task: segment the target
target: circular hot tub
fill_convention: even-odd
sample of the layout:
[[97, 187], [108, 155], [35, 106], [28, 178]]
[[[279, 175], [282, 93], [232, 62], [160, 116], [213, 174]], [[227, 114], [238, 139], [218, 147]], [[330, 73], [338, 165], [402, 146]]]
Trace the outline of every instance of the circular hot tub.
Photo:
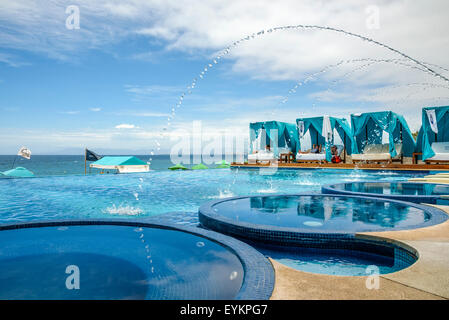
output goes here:
[[355, 182], [341, 183], [330, 185], [322, 186], [322, 192], [328, 194], [357, 195], [355, 196], [377, 197], [406, 201], [417, 203], [425, 203], [443, 205], [449, 205], [449, 185], [429, 183], [411, 182]]
[[236, 197], [209, 202], [201, 206], [199, 210], [199, 220], [206, 227], [226, 234], [258, 240], [289, 239], [293, 237], [302, 237], [334, 234], [345, 235], [360, 232], [402, 230], [425, 227], [443, 222], [447, 219], [447, 214], [437, 208], [396, 200], [368, 197], [327, 194], [298, 194], [296, 195], [275, 195]]
[[408, 267], [418, 259], [418, 251], [403, 243], [381, 238], [363, 235], [359, 232], [400, 230], [418, 228], [433, 225], [445, 221], [448, 215], [436, 208], [400, 201], [368, 197], [316, 194], [299, 194], [295, 195], [281, 195], [236, 197], [209, 202], [199, 208], [199, 222], [205, 227], [243, 240], [275, 260], [302, 271], [338, 275], [348, 275], [352, 276], [367, 275], [365, 271], [375, 265], [379, 273], [392, 273]]
[[270, 263], [259, 253], [249, 246], [239, 241], [207, 230], [169, 225], [143, 223], [135, 221], [83, 221], [48, 222], [8, 225], [0, 226], [0, 299], [152, 299], [269, 299], [273, 288], [274, 276]]

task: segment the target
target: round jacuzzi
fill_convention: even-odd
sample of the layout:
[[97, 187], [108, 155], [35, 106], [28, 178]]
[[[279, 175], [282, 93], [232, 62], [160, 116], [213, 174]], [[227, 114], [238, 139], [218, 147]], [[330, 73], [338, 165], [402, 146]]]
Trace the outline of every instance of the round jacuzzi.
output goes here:
[[357, 237], [347, 238], [339, 245], [330, 245], [324, 241], [318, 241], [292, 245], [280, 245], [248, 241], [249, 244], [268, 257], [282, 264], [294, 269], [306, 272], [331, 275], [344, 276], [367, 276], [375, 273], [380, 274], [387, 274], [399, 271], [412, 265], [418, 260], [418, 253], [415, 249], [400, 242], [388, 240], [376, 237], [362, 237]]
[[322, 188], [322, 192], [328, 194], [357, 195], [357, 196], [378, 197], [420, 203], [425, 203], [443, 205], [449, 205], [449, 185], [429, 183], [411, 182], [349, 182], [323, 186]]
[[359, 234], [359, 232], [399, 230], [418, 228], [433, 225], [445, 221], [448, 215], [436, 208], [400, 201], [368, 197], [316, 194], [299, 194], [295, 195], [279, 195], [236, 197], [209, 202], [199, 208], [199, 222], [205, 227], [243, 240], [268, 256], [291, 267], [302, 271], [335, 275], [365, 276], [373, 265], [380, 274], [396, 272], [412, 265], [418, 258], [418, 252], [405, 244], [387, 239]]
[[208, 202], [199, 208], [199, 221], [207, 228], [227, 234], [257, 240], [281, 240], [311, 236], [333, 234], [345, 235], [360, 232], [398, 230], [419, 228], [441, 223], [447, 219], [447, 214], [437, 208], [396, 200], [368, 197], [322, 194], [300, 194], [296, 195], [277, 195], [237, 197]]
[[85, 221], [74, 221], [31, 223], [0, 226], [0, 299], [187, 299], [269, 299], [273, 288], [274, 278], [272, 267], [264, 256], [243, 242], [207, 230], [169, 225], [143, 223], [135, 221]]

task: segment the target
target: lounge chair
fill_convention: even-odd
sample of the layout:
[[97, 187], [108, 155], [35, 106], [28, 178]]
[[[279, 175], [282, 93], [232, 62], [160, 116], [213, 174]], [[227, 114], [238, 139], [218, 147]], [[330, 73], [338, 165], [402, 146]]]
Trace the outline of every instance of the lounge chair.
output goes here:
[[314, 153], [310, 152], [302, 153], [298, 152], [296, 156], [296, 162], [300, 162], [298, 163], [305, 162], [317, 162], [321, 163], [322, 162], [326, 162], [326, 156], [325, 152], [322, 152], [321, 147], [320, 145], [319, 148], [320, 152], [318, 153]]
[[391, 157], [389, 150], [389, 144], [387, 143], [385, 144], [371, 144], [366, 146], [362, 154], [352, 154], [352, 159], [353, 163], [360, 162], [386, 162], [390, 163], [394, 161], [399, 161], [402, 163], [403, 161], [402, 144], [399, 143], [395, 144], [396, 151], [397, 155], [395, 157]]
[[256, 164], [260, 162], [272, 162], [276, 160], [276, 158], [273, 152], [269, 151], [261, 150], [255, 153], [251, 154], [248, 155], [248, 163], [251, 164]]
[[435, 154], [434, 156], [425, 160], [426, 164], [444, 162], [449, 162], [449, 142], [433, 142], [431, 146], [431, 147]]

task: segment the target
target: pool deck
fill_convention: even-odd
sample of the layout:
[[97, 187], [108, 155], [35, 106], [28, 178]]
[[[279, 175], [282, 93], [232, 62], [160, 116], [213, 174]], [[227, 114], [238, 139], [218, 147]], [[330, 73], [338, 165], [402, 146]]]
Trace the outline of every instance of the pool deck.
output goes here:
[[[321, 299], [353, 300], [370, 299], [380, 299], [384, 300], [399, 299], [429, 299], [434, 300], [449, 299], [449, 220], [441, 224], [419, 229], [396, 231], [359, 233], [358, 237], [371, 237], [382, 238], [387, 241], [399, 241], [416, 249], [420, 258], [410, 267], [394, 273], [380, 276], [378, 289], [367, 289], [366, 282], [368, 277], [334, 276], [309, 273], [296, 270], [283, 265], [271, 259], [270, 260], [275, 270], [275, 286], [271, 299], [275, 300], [282, 299], [308, 299], [312, 300]], [[449, 214], [449, 206], [434, 206], [443, 210]]]
[[372, 170], [380, 170], [403, 171], [418, 171], [433, 172], [431, 171], [449, 172], [449, 165], [441, 164], [433, 164], [429, 165], [425, 164], [411, 164], [389, 163], [378, 164], [372, 163], [357, 163], [356, 165], [351, 163], [341, 163], [337, 164], [333, 163], [281, 163], [279, 162], [275, 165], [271, 166], [267, 164], [252, 164], [232, 163], [231, 168], [272, 168], [297, 169], [321, 169], [325, 168], [332, 169], [344, 169], [349, 170], [353, 169]]

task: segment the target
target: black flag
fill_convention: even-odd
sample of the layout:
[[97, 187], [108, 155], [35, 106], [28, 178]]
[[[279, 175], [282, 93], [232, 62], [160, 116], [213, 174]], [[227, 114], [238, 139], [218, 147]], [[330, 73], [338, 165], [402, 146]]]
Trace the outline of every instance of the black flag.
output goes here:
[[91, 151], [87, 149], [85, 149], [85, 160], [88, 161], [96, 161], [101, 159], [102, 157]]

